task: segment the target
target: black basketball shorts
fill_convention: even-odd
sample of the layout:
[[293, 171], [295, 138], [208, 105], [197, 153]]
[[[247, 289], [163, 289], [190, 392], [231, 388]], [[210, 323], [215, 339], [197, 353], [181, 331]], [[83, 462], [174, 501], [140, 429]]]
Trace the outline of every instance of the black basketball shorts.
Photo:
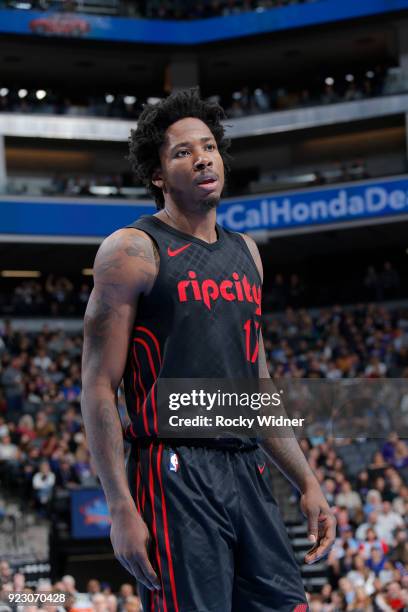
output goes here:
[[149, 557], [163, 587], [154, 593], [139, 584], [144, 612], [306, 612], [308, 608], [300, 573], [285, 527], [271, 489], [269, 469], [260, 446], [243, 450], [181, 445], [175, 441], [157, 442], [153, 444], [132, 447], [127, 467], [130, 487], [137, 507], [148, 527], [151, 535]]

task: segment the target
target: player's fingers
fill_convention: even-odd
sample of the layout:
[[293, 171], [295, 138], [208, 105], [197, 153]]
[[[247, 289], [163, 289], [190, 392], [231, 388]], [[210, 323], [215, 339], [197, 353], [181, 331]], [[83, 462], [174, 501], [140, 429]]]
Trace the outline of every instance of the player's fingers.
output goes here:
[[336, 529], [336, 521], [333, 515], [329, 514], [321, 514], [318, 518], [317, 522], [318, 528], [318, 535], [316, 543], [305, 555], [305, 563], [312, 563], [318, 560], [327, 554], [335, 541]]
[[308, 537], [309, 541], [313, 543], [317, 543], [318, 539], [318, 526], [319, 508], [309, 509], [307, 513], [308, 533]]
[[161, 590], [161, 585], [160, 581], [149, 560], [147, 554], [141, 561], [140, 566], [142, 570], [144, 575], [150, 582], [156, 590]]
[[325, 538], [305, 555], [305, 562], [309, 564], [313, 563], [319, 560], [327, 554], [332, 546], [332, 542]]
[[332, 530], [330, 526], [319, 539], [316, 545], [306, 554], [305, 559], [305, 563], [313, 563], [318, 560], [327, 555], [334, 543], [334, 538]]
[[136, 568], [141, 574], [144, 584], [146, 584], [150, 590], [161, 590], [161, 585], [159, 579], [150, 562], [148, 558], [147, 553], [143, 553], [137, 556], [133, 557], [131, 561], [132, 567]]

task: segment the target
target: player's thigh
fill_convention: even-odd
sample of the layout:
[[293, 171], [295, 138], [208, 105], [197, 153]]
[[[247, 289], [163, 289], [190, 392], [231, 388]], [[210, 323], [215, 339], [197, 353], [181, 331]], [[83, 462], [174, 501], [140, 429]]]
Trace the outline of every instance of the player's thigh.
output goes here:
[[275, 611], [292, 612], [296, 609], [300, 612], [305, 610], [306, 598], [299, 567], [281, 515], [272, 491], [269, 470], [262, 451], [260, 450], [241, 457], [239, 468], [241, 487], [240, 493], [241, 503], [241, 528], [238, 539], [239, 543], [233, 592], [233, 612], [271, 612]]
[[[160, 605], [167, 608], [168, 612], [175, 610], [182, 612], [230, 612], [232, 596], [233, 570], [233, 536], [228, 515], [220, 502], [218, 508], [211, 498], [211, 475], [213, 466], [208, 466], [208, 453], [199, 449], [182, 448], [175, 450], [160, 446], [142, 452], [141, 485], [139, 489], [139, 506], [144, 498], [141, 510], [151, 535], [150, 558], [162, 581], [162, 593], [158, 598]], [[144, 604], [147, 610], [155, 610], [154, 596], [144, 592]]]

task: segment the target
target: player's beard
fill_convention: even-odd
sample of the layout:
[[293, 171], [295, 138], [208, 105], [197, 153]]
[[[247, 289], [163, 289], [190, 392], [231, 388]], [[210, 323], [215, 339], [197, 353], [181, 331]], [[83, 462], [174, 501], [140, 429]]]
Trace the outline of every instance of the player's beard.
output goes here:
[[209, 194], [209, 196], [200, 202], [202, 211], [208, 211], [218, 207], [218, 206], [220, 202], [220, 196], [213, 194]]

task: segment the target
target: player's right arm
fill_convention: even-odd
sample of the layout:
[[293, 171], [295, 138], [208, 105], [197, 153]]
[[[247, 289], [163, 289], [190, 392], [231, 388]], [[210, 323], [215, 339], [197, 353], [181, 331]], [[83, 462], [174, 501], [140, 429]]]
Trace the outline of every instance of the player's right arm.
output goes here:
[[112, 520], [111, 537], [115, 555], [125, 568], [150, 589], [161, 587], [147, 556], [148, 530], [137, 510], [129, 489], [126, 476], [122, 427], [117, 408], [117, 391], [123, 376], [127, 359], [128, 349], [139, 297], [150, 292], [158, 271], [158, 259], [153, 243], [149, 237], [141, 231], [132, 229], [122, 229], [109, 236], [100, 247], [94, 263], [94, 285], [86, 310], [84, 322], [84, 341], [82, 365], [82, 385], [81, 408], [90, 452], [104, 491]]

